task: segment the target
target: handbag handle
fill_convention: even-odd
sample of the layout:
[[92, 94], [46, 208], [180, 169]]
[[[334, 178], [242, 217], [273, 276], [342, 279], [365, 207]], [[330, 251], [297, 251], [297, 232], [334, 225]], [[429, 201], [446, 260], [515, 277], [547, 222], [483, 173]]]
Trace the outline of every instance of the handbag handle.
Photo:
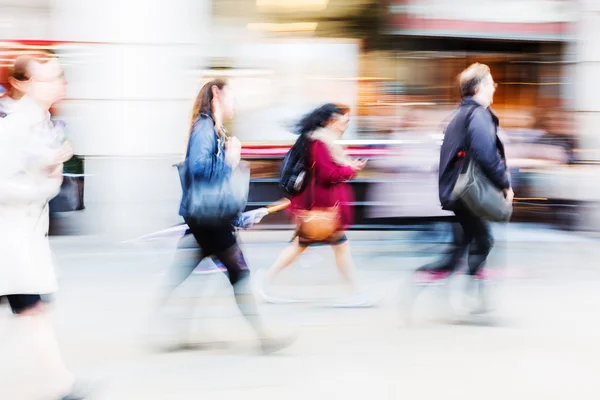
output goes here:
[[287, 208], [291, 205], [291, 204], [290, 200], [284, 197], [280, 200], [276, 202], [272, 203], [267, 206], [266, 207], [268, 213], [271, 214], [278, 212]]

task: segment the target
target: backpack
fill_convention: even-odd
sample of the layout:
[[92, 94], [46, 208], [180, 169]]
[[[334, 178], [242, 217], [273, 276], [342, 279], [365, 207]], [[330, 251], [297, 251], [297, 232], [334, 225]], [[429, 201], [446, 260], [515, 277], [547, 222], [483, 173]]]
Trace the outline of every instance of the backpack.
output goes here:
[[288, 152], [283, 161], [281, 167], [279, 185], [286, 194], [293, 196], [297, 195], [303, 192], [307, 185], [308, 180], [307, 177], [308, 170], [307, 149], [308, 141], [306, 137], [302, 135], [297, 140]]

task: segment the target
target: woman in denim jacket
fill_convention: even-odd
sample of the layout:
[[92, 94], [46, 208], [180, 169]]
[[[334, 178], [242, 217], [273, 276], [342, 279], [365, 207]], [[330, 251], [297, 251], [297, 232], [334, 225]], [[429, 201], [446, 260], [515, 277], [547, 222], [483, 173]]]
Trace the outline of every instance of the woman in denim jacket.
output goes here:
[[[225, 222], [220, 226], [204, 225], [187, 215], [190, 186], [184, 182], [182, 198], [180, 205], [179, 213], [187, 223], [189, 230], [180, 241], [174, 263], [169, 274], [167, 293], [162, 300], [166, 301], [173, 290], [185, 280], [204, 257], [214, 257], [227, 269], [229, 280], [233, 288], [236, 301], [240, 310], [255, 330], [261, 342], [263, 352], [277, 351], [287, 344], [282, 341], [267, 338], [259, 318], [254, 298], [249, 286], [250, 272], [236, 238], [234, 222]], [[214, 181], [218, 182], [228, 178], [241, 161], [241, 144], [237, 138], [227, 136], [222, 122], [233, 117], [233, 96], [227, 82], [222, 80], [213, 80], [203, 86], [196, 99], [193, 110], [189, 137], [187, 158], [188, 172], [194, 180]], [[196, 243], [190, 244], [190, 233]], [[190, 256], [190, 246], [195, 253]]]

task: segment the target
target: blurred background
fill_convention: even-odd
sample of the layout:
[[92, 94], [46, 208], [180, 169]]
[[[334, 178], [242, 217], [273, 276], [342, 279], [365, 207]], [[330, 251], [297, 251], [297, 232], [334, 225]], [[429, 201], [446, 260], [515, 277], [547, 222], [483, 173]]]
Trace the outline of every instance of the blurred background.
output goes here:
[[[54, 225], [65, 231], [118, 234], [123, 239], [176, 223], [179, 185], [173, 164], [182, 158], [192, 102], [203, 82], [216, 76], [228, 78], [235, 87], [237, 114], [229, 130], [243, 141], [245, 157], [253, 162], [253, 181], [250, 207], [257, 207], [281, 197], [276, 184], [281, 160], [294, 139], [288, 126], [314, 106], [331, 101], [350, 104], [355, 118], [344, 138], [353, 154], [370, 158], [369, 168], [355, 181], [359, 229], [399, 227], [414, 217], [423, 220], [445, 218], [437, 200], [437, 156], [443, 128], [458, 100], [455, 77], [472, 62], [488, 63], [498, 84], [494, 106], [500, 117], [518, 201], [514, 220], [546, 222], [564, 229], [595, 230], [600, 215], [597, 206], [600, 194], [593, 178], [599, 155], [596, 130], [600, 117], [600, 101], [594, 72], [600, 59], [600, 41], [596, 34], [597, 2], [564, 0], [463, 0], [450, 2], [439, 0], [173, 0], [167, 3], [158, 0], [0, 0], [0, 55], [49, 47], [61, 57], [68, 81], [68, 98], [57, 107], [54, 114], [67, 122], [68, 134], [81, 161], [72, 172], [84, 174], [85, 211], [54, 216]], [[289, 223], [280, 215], [262, 226], [271, 228]], [[6, 70], [8, 58], [0, 66]]]
[[[52, 111], [55, 118], [63, 120], [77, 156], [67, 164], [62, 194], [52, 203], [51, 240], [61, 271], [56, 323], [65, 358], [75, 371], [111, 373], [106, 399], [238, 398], [277, 399], [335, 398], [354, 399], [476, 399], [537, 398], [546, 399], [593, 398], [600, 357], [597, 344], [600, 275], [594, 263], [600, 255], [597, 236], [600, 225], [600, 79], [600, 0], [0, 0], [0, 85], [6, 86], [6, 73], [14, 54], [52, 49], [60, 58], [68, 81], [67, 98]], [[235, 92], [237, 114], [228, 129], [243, 142], [243, 157], [253, 165], [249, 209], [273, 202], [284, 196], [278, 186], [280, 163], [295, 139], [289, 126], [314, 107], [329, 101], [351, 105], [353, 119], [343, 139], [351, 155], [370, 159], [368, 166], [352, 183], [356, 196], [356, 223], [349, 234], [360, 282], [386, 296], [378, 308], [342, 310], [303, 304], [279, 306], [261, 304], [261, 311], [276, 328], [301, 327], [302, 337], [284, 356], [258, 359], [238, 348], [162, 355], [149, 352], [145, 340], [152, 333], [148, 324], [156, 289], [172, 260], [177, 236], [151, 241], [125, 242], [181, 223], [177, 213], [181, 192], [175, 164], [183, 159], [193, 101], [202, 84], [215, 76], [229, 79]], [[419, 313], [421, 328], [399, 330], [398, 299], [410, 291], [405, 284], [415, 269], [440, 256], [450, 235], [449, 215], [441, 210], [437, 192], [438, 156], [444, 128], [458, 102], [456, 75], [474, 61], [488, 64], [498, 85], [494, 107], [499, 115], [516, 197], [513, 223], [493, 226], [496, 244], [488, 263], [504, 272], [497, 324], [502, 329], [482, 329], [472, 321], [446, 324], [449, 314], [438, 309], [450, 299], [448, 293], [431, 291]], [[216, 339], [237, 339], [245, 333], [234, 305], [211, 300], [210, 294], [231, 295], [227, 279], [217, 273], [209, 262], [192, 275], [190, 295], [176, 303], [186, 311], [205, 301], [201, 319], [195, 313], [196, 333], [216, 325]], [[291, 222], [280, 212], [240, 235], [252, 271], [270, 266], [291, 237]], [[329, 249], [316, 248], [281, 276], [286, 288], [319, 297], [340, 281]], [[0, 338], [8, 323], [0, 318]], [[436, 312], [422, 312], [434, 303]]]

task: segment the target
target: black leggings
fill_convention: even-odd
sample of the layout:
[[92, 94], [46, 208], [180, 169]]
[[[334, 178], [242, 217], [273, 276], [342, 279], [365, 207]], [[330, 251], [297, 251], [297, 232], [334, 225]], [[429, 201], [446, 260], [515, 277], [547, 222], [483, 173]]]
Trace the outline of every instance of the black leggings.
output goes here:
[[207, 227], [196, 225], [190, 221], [186, 221], [190, 229], [179, 242], [175, 262], [170, 272], [169, 286], [178, 286], [185, 281], [203, 259], [207, 257], [214, 257], [222, 263], [227, 270], [229, 280], [232, 285], [234, 285], [248, 277], [250, 273], [246, 262], [242, 252], [236, 240], [235, 233], [232, 228], [228, 226], [222, 227]]
[[254, 298], [250, 286], [250, 273], [242, 252], [236, 240], [235, 233], [231, 227], [224, 227], [220, 228], [198, 226], [192, 223], [187, 223], [190, 228], [179, 242], [174, 262], [167, 276], [167, 290], [161, 300], [161, 304], [165, 304], [172, 292], [188, 278], [200, 262], [207, 256], [215, 257], [226, 267], [230, 283], [231, 283], [237, 304], [240, 310], [259, 335], [264, 335]]

